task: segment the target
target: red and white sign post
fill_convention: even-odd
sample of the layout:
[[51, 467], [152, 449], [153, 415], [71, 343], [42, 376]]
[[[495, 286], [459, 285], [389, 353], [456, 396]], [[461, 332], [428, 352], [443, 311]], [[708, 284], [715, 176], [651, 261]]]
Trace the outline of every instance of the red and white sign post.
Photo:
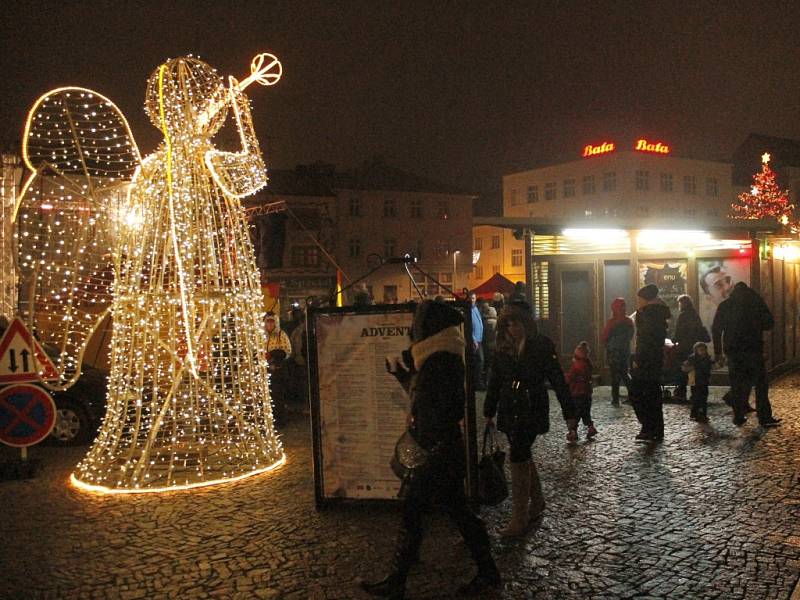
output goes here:
[[54, 363], [47, 355], [42, 347], [19, 318], [14, 318], [0, 340], [0, 442], [13, 447], [21, 447], [21, 457], [23, 461], [27, 460], [27, 447], [42, 441], [50, 434], [55, 424], [56, 408], [53, 399], [46, 390], [31, 383], [58, 379], [58, 372]]

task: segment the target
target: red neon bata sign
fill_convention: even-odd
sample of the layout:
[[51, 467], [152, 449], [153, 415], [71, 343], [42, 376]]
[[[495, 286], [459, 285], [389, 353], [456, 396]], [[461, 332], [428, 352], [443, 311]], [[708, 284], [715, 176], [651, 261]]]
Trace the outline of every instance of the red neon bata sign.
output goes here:
[[616, 149], [616, 145], [612, 142], [604, 142], [599, 145], [585, 145], [582, 155], [584, 157], [589, 157], [597, 155], [604, 154], [612, 152]]
[[661, 142], [654, 143], [642, 138], [637, 141], [634, 148], [636, 151], [660, 154], [669, 154], [671, 148]]

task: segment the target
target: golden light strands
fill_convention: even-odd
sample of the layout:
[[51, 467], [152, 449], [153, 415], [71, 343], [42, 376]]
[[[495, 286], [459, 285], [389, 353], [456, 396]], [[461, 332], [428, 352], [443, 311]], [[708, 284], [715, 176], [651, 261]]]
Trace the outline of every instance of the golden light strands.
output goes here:
[[[152, 122], [164, 134], [164, 142], [156, 152], [130, 167], [132, 178], [125, 204], [107, 212], [119, 221], [114, 238], [113, 330], [107, 412], [96, 441], [71, 478], [76, 487], [96, 492], [122, 493], [186, 489], [239, 479], [276, 468], [285, 458], [274, 428], [269, 389], [262, 315], [252, 307], [261, 306], [261, 291], [246, 219], [238, 197], [254, 192], [266, 183], [265, 167], [258, 148], [244, 87], [253, 82], [273, 84], [280, 76], [280, 63], [272, 55], [262, 55], [241, 85], [231, 77], [227, 86], [211, 66], [190, 56], [167, 61], [148, 80], [145, 109]], [[243, 150], [235, 154], [215, 149], [211, 137], [223, 126], [229, 106], [233, 110]], [[61, 118], [41, 128], [58, 140], [75, 136], [75, 129]], [[85, 173], [86, 152], [70, 151], [64, 156], [55, 142], [55, 155]], [[81, 198], [97, 206], [93, 178]], [[104, 151], [100, 162], [112, 160], [115, 154]], [[53, 244], [41, 231], [40, 243]], [[70, 148], [83, 147], [80, 136]]]

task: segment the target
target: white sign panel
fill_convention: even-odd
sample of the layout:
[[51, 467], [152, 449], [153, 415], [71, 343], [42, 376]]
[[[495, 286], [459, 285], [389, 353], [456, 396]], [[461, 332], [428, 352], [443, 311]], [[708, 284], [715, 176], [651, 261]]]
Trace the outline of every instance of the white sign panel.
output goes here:
[[409, 403], [408, 396], [395, 378], [386, 371], [385, 362], [387, 357], [395, 357], [410, 346], [410, 330], [413, 314], [407, 312], [384, 314], [340, 314], [318, 315], [316, 322], [316, 337], [318, 362], [320, 439], [322, 462], [322, 495], [327, 498], [391, 499], [396, 497], [400, 484], [389, 465], [396, 441], [405, 428]]

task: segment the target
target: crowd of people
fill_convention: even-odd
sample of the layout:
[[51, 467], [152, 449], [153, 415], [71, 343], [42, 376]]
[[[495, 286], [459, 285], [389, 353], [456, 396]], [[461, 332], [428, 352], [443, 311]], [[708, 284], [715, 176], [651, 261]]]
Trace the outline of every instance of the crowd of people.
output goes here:
[[[772, 415], [763, 352], [763, 334], [775, 325], [763, 298], [740, 281], [718, 305], [710, 336], [688, 295], [681, 296], [673, 344], [666, 338], [671, 313], [654, 284], [644, 285], [636, 295], [637, 309], [628, 317], [624, 298], [615, 299], [601, 337], [611, 375], [612, 405], [620, 406], [620, 384], [624, 385], [641, 427], [635, 441], [654, 444], [664, 439], [663, 392], [664, 359], [667, 348], [678, 360], [681, 372], [676, 382], [678, 398], [685, 397], [687, 385], [691, 395], [690, 419], [706, 423], [711, 370], [728, 362], [731, 390], [725, 397], [733, 409], [733, 421], [737, 426], [745, 423], [750, 391], [756, 387], [756, 413], [761, 427], [773, 427], [781, 422]], [[435, 503], [442, 505], [460, 531], [477, 567], [477, 575], [458, 591], [460, 596], [477, 597], [500, 585], [501, 578], [491, 554], [485, 525], [470, 509], [463, 494], [464, 445], [459, 421], [463, 418], [465, 362], [461, 313], [444, 303], [427, 299], [417, 307], [412, 326], [412, 342], [406, 366], [393, 372], [412, 399], [409, 431], [430, 456], [425, 468], [403, 480], [401, 526], [389, 575], [376, 581], [362, 581], [361, 588], [373, 595], [403, 600], [407, 575], [415, 562], [423, 534], [422, 513]], [[545, 510], [545, 500], [531, 449], [536, 438], [550, 430], [548, 386], [555, 392], [567, 430], [567, 442], [577, 441], [579, 421], [584, 425], [587, 440], [599, 434], [591, 415], [593, 370], [590, 345], [584, 340], [576, 346], [569, 371], [563, 372], [554, 343], [539, 331], [530, 306], [520, 296], [481, 303], [471, 294], [473, 387], [486, 390], [483, 413], [489, 427], [495, 426], [507, 436], [510, 459], [512, 513], [509, 523], [497, 532], [504, 538], [524, 535]], [[713, 338], [714, 355], [710, 355], [708, 343]]]

